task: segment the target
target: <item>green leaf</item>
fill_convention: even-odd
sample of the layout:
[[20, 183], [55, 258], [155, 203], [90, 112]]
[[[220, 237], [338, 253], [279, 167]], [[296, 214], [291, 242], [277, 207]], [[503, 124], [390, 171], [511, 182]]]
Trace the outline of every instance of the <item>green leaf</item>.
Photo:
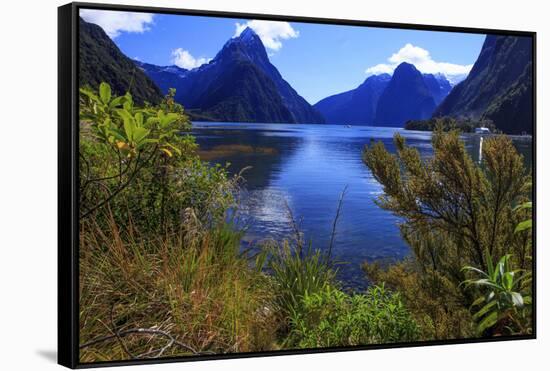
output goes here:
[[498, 315], [496, 311], [493, 311], [482, 320], [478, 325], [477, 329], [480, 333], [489, 328], [495, 325], [498, 319]]
[[526, 202], [519, 205], [514, 208], [514, 211], [516, 211], [524, 209], [532, 209], [532, 202], [530, 201], [528, 202]]
[[463, 271], [472, 271], [478, 273], [483, 276], [486, 277], [488, 277], [487, 273], [477, 268], [470, 266], [466, 266], [461, 269]]
[[488, 250], [489, 249], [485, 249], [485, 257], [486, 263], [488, 267], [487, 274], [490, 277], [492, 277], [494, 272], [493, 262], [492, 257]]
[[141, 112], [137, 112], [134, 117], [135, 119], [136, 125], [140, 127], [143, 126], [143, 114]]
[[129, 112], [132, 111], [133, 107], [133, 100], [131, 95], [128, 91], [125, 95], [125, 100], [123, 104], [123, 108]]
[[491, 301], [480, 309], [480, 310], [473, 315], [473, 318], [476, 320], [481, 318], [482, 317], [492, 309], [498, 303], [495, 301]]
[[119, 129], [115, 128], [111, 128], [110, 130], [109, 128], [109, 134], [111, 134], [117, 140], [125, 142], [127, 139]]
[[133, 135], [133, 139], [135, 143], [140, 144], [150, 132], [150, 130], [142, 127], [135, 127], [134, 130]]
[[480, 305], [486, 301], [484, 297], [482, 296], [481, 296], [475, 300], [471, 305], [471, 307], [475, 307]]
[[112, 109], [119, 107], [125, 102], [126, 98], [125, 96], [120, 96], [111, 100], [109, 104], [109, 108]]
[[532, 228], [532, 220], [530, 219], [519, 223], [516, 227], [515, 229], [515, 233], [521, 232], [522, 231], [527, 230]]
[[513, 305], [520, 308], [524, 306], [524, 302], [523, 298], [521, 294], [517, 292], [512, 292], [510, 293]]
[[134, 121], [134, 120], [131, 116], [129, 117], [125, 117], [123, 118], [124, 124], [124, 128], [126, 136], [127, 137], [129, 141], [133, 141], [135, 128], [136, 128]]
[[165, 112], [159, 111], [159, 125], [162, 129], [168, 126], [173, 123], [180, 118], [180, 114], [172, 113], [165, 114], [163, 113]]
[[181, 156], [182, 153], [181, 150], [170, 143], [168, 143], [164, 144], [174, 150], [177, 154]]
[[96, 94], [88, 89], [82, 88], [80, 90], [80, 93], [86, 96], [92, 100], [93, 101], [98, 102], [100, 101]]
[[110, 85], [104, 82], [103, 81], [100, 85], [99, 90], [101, 100], [104, 104], [108, 104], [111, 99], [111, 89]]

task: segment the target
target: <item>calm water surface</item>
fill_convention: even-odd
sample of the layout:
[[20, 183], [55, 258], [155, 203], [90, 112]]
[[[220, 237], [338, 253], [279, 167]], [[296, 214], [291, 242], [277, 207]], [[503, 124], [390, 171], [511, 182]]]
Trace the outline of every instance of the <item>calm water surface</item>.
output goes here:
[[[395, 152], [392, 137], [397, 130], [407, 139], [407, 143], [417, 148], [423, 157], [432, 155], [431, 132], [406, 131], [402, 129], [359, 126], [351, 127], [336, 125], [251, 124], [247, 123], [193, 123], [193, 130], [202, 151], [206, 152], [209, 160], [215, 163], [230, 163], [230, 172], [237, 173], [246, 166], [252, 167], [243, 173], [247, 190], [242, 196], [242, 204], [240, 211], [248, 228], [244, 243], [248, 245], [270, 238], [278, 239], [292, 233], [286, 205], [290, 207], [295, 218], [300, 220], [306, 241], [310, 241], [315, 248], [325, 249], [329, 246], [333, 222], [341, 192], [347, 186], [333, 248], [333, 256], [342, 263], [339, 267], [339, 277], [347, 287], [362, 288], [366, 282], [360, 266], [364, 261], [401, 259], [409, 255], [409, 248], [401, 238], [398, 225], [401, 220], [380, 208], [373, 201], [383, 191], [361, 159], [363, 146], [373, 140], [383, 142], [390, 151]], [[476, 135], [463, 135], [466, 145], [474, 160], [479, 161], [481, 137]], [[531, 139], [514, 137], [515, 146], [523, 153], [529, 166], [531, 162]]]

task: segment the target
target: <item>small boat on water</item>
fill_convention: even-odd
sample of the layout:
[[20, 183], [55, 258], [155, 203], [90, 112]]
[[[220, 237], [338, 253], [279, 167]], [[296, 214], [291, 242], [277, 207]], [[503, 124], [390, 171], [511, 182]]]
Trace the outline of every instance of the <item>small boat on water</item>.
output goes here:
[[491, 134], [491, 132], [489, 128], [485, 127], [477, 127], [479, 128], [475, 128], [475, 133], [478, 134]]
[[347, 124], [349, 125], [346, 125], [346, 128], [351, 128], [351, 125]]

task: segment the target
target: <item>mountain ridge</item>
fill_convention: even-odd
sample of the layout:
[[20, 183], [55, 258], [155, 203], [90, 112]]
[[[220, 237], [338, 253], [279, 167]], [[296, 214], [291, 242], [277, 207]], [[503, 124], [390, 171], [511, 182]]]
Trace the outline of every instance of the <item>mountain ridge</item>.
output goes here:
[[160, 102], [162, 95], [160, 90], [157, 86], [140, 68], [136, 67], [134, 61], [127, 57], [109, 37], [100, 26], [87, 22], [80, 18], [79, 23], [79, 87], [88, 85], [96, 90], [101, 82], [109, 83], [114, 94], [123, 95], [129, 90], [133, 98], [137, 103], [141, 104], [147, 101], [154, 104]]
[[517, 36], [487, 35], [478, 58], [466, 79], [455, 86], [451, 92], [439, 106], [434, 113], [433, 117], [448, 116], [457, 118], [464, 117], [474, 119], [491, 119], [497, 128], [509, 134], [518, 134], [524, 132], [532, 133], [533, 128], [532, 85], [532, 46], [530, 38]]
[[[421, 72], [417, 70], [415, 66], [407, 62], [403, 62], [395, 69], [391, 80], [379, 99], [375, 116], [374, 125], [379, 126], [398, 126], [403, 127], [407, 120], [419, 120], [429, 118], [432, 114], [436, 107], [435, 101], [427, 85]], [[396, 107], [396, 102], [399, 102], [399, 107]]]
[[[173, 87], [177, 89], [175, 99], [189, 109], [197, 111], [202, 115], [218, 120], [251, 122], [249, 121], [299, 123], [325, 123], [322, 115], [294, 90], [271, 63], [259, 36], [251, 28], [246, 28], [239, 36], [229, 39], [211, 61], [194, 69], [189, 70], [177, 77], [173, 76]], [[160, 78], [169, 75], [156, 75], [153, 67], [160, 68], [159, 66], [149, 65], [144, 70], [153, 80], [157, 79], [159, 85], [167, 86], [166, 82]], [[237, 74], [240, 89], [255, 89], [255, 91], [237, 91], [228, 77], [229, 71]], [[224, 113], [222, 107], [226, 107], [230, 113]]]
[[391, 79], [390, 74], [370, 75], [365, 81], [356, 88], [345, 92], [329, 96], [317, 102], [314, 106], [324, 116], [326, 123], [340, 124], [369, 125], [373, 123], [379, 97]]

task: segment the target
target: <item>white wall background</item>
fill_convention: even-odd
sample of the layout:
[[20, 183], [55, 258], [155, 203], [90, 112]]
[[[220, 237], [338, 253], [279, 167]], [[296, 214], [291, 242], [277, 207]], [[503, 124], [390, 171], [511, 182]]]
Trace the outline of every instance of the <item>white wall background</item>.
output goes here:
[[[0, 370], [40, 370], [61, 369], [55, 363], [56, 341], [56, 121], [56, 43], [57, 7], [65, 2], [58, 0], [2, 1], [0, 28], [0, 255]], [[452, 370], [501, 368], [510, 369], [544, 369], [550, 347], [550, 319], [548, 290], [550, 270], [545, 269], [550, 258], [550, 220], [546, 211], [550, 208], [550, 171], [546, 165], [550, 159], [550, 130], [547, 126], [549, 75], [546, 70], [550, 61], [550, 29], [545, 1], [473, 0], [398, 0], [376, 1], [340, 0], [336, 1], [300, 0], [255, 1], [251, 0], [157, 0], [122, 1], [118, 3], [246, 12], [459, 26], [528, 30], [538, 31], [538, 180], [538, 340], [524, 341], [324, 354], [143, 366], [138, 369], [175, 370], [284, 370], [297, 369], [316, 370], [353, 369]]]

